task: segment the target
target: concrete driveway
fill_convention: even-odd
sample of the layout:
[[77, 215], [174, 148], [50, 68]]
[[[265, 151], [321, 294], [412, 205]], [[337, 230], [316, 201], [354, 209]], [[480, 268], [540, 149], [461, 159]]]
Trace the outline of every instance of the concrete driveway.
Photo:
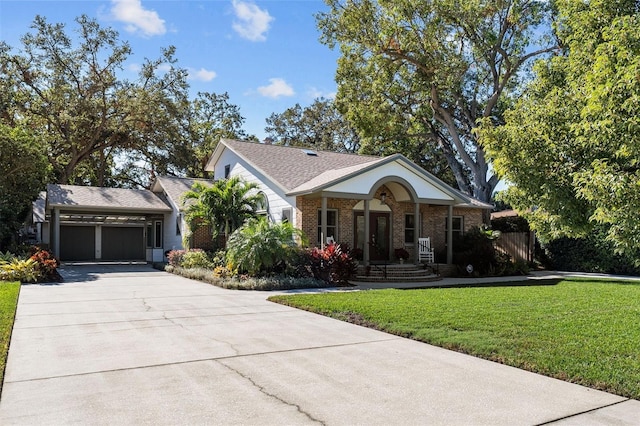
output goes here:
[[552, 422], [563, 424], [638, 424], [640, 420], [640, 401], [630, 400], [339, 321], [268, 302], [267, 293], [231, 291], [153, 270], [145, 265], [123, 266], [73, 266], [64, 269], [65, 283], [58, 285], [28, 285], [22, 287], [0, 404], [0, 424], [256, 424], [317, 424], [338, 425], [365, 424], [447, 424], [531, 425]]

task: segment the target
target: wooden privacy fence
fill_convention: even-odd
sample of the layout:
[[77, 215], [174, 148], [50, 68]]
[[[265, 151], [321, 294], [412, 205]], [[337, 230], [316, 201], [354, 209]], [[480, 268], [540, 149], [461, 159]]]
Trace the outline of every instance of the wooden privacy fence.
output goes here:
[[507, 233], [502, 233], [500, 237], [495, 242], [496, 249], [511, 256], [513, 260], [519, 260], [528, 262], [532, 262], [534, 258], [534, 254], [535, 236], [533, 232], [511, 232]]

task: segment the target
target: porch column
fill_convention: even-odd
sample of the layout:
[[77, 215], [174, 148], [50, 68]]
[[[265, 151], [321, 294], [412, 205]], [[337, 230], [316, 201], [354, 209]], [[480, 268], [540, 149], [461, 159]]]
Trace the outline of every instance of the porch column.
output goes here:
[[413, 241], [414, 247], [414, 261], [416, 265], [419, 264], [419, 254], [418, 256], [419, 248], [419, 242], [418, 240], [421, 234], [421, 230], [422, 224], [420, 218], [420, 203], [416, 202], [414, 206], [414, 237]]
[[449, 204], [448, 208], [447, 225], [447, 264], [452, 264], [453, 260], [453, 240], [452, 242], [453, 236], [452, 222], [453, 216], [453, 206]]
[[51, 221], [49, 233], [50, 248], [51, 248], [55, 257], [59, 259], [60, 255], [60, 212], [59, 208], [54, 208], [51, 213]]
[[370, 240], [369, 242], [370, 236], [370, 222], [369, 218], [370, 200], [366, 199], [364, 201], [364, 231], [363, 254], [363, 258], [365, 266], [368, 266], [370, 262]]
[[321, 201], [321, 235], [320, 248], [324, 248], [326, 244], [327, 232], [327, 198], [324, 196], [322, 196]]

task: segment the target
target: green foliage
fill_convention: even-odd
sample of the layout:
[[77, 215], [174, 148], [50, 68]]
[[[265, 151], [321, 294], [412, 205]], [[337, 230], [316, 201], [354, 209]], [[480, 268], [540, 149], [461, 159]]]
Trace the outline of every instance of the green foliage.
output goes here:
[[11, 244], [31, 208], [31, 203], [45, 187], [49, 176], [50, 168], [46, 155], [46, 147], [37, 141], [34, 135], [18, 127], [12, 128], [0, 123], [0, 249], [5, 248]]
[[197, 249], [191, 249], [184, 254], [179, 265], [183, 268], [188, 269], [198, 268], [209, 269], [213, 269], [214, 265], [203, 250]]
[[0, 280], [7, 281], [17, 281], [29, 283], [35, 283], [38, 279], [39, 275], [37, 262], [31, 258], [27, 259], [14, 258], [11, 262], [4, 262], [0, 263]]
[[262, 198], [255, 190], [258, 188], [257, 184], [243, 181], [240, 177], [236, 176], [230, 178], [217, 180], [211, 186], [198, 182], [194, 183], [192, 189], [183, 195], [183, 204], [190, 200], [196, 201], [187, 206], [186, 219], [192, 233], [199, 226], [211, 225], [214, 241], [220, 233], [228, 236], [242, 225], [246, 220], [255, 216], [257, 207]]
[[549, 282], [527, 285], [520, 283], [500, 283], [501, 287], [495, 287], [416, 290], [379, 290], [363, 292], [341, 292], [271, 296], [270, 300], [382, 330], [391, 333], [477, 356], [538, 373], [636, 399], [640, 398], [640, 360], [637, 355], [640, 330], [637, 326], [640, 309], [637, 302], [640, 297], [640, 283], [629, 281], [564, 280], [560, 282]]
[[236, 230], [230, 237], [227, 244], [227, 252], [226, 257], [229, 267], [240, 272], [246, 272], [251, 276], [275, 272], [283, 272], [286, 268], [288, 263], [299, 249], [296, 240], [303, 239], [302, 232], [291, 224], [287, 222], [281, 223], [272, 223], [263, 218], [251, 219], [244, 225]]
[[0, 83], [0, 119], [11, 127], [28, 127], [37, 135], [38, 143], [32, 145], [46, 151], [55, 182], [109, 186], [147, 186], [150, 170], [160, 174], [203, 176], [206, 161], [221, 137], [248, 137], [240, 128], [244, 120], [236, 106], [229, 103], [227, 94], [199, 93], [194, 101], [189, 100], [188, 70], [177, 66], [176, 49], [171, 46], [163, 49], [159, 58], [144, 60], [136, 77], [124, 80], [121, 71], [130, 59], [131, 47], [114, 29], [100, 26], [97, 21], [84, 15], [76, 19], [77, 36], [71, 37], [63, 24], [51, 24], [43, 16], [35, 16], [31, 32], [22, 37], [19, 49], [0, 42], [0, 68], [2, 72]]
[[1, 392], [9, 344], [14, 322], [20, 288], [20, 282], [6, 282], [0, 281], [0, 390]]
[[245, 119], [241, 115], [238, 106], [230, 103], [228, 93], [218, 94], [213, 93], [199, 92], [197, 96], [190, 104], [190, 111], [185, 118], [187, 131], [185, 138], [188, 143], [179, 147], [179, 151], [173, 151], [172, 155], [181, 159], [180, 164], [189, 176], [200, 177], [206, 177], [205, 167], [219, 141], [224, 138], [246, 140], [256, 138], [247, 134], [242, 128]]
[[384, 154], [400, 152], [446, 181], [455, 181], [463, 192], [488, 202], [498, 181], [497, 177], [489, 176], [482, 138], [476, 131], [478, 120], [486, 118], [498, 124], [502, 122], [502, 113], [517, 95], [519, 80], [525, 73], [529, 59], [539, 56], [556, 48], [552, 40], [536, 37], [548, 13], [548, 2], [515, 0], [502, 2], [438, 0], [399, 0], [393, 1], [347, 0], [325, 0], [330, 10], [317, 15], [318, 26], [322, 33], [321, 41], [332, 48], [339, 46], [341, 54], [336, 77], [338, 88], [336, 103], [338, 108], [357, 129], [361, 138], [362, 152]]
[[513, 217], [504, 217], [493, 219], [491, 221], [491, 227], [494, 231], [505, 232], [530, 232], [529, 222], [524, 217], [520, 216], [515, 216]]
[[525, 215], [544, 242], [564, 236], [583, 237], [589, 234], [596, 223], [608, 225], [607, 239], [613, 242], [615, 251], [636, 255], [640, 247], [640, 228], [636, 213], [640, 207], [640, 168], [637, 154], [640, 150], [640, 128], [638, 122], [640, 99], [640, 19], [637, 1], [631, 0], [581, 2], [562, 0], [556, 2], [557, 11], [556, 28], [564, 48], [561, 54], [539, 62], [535, 69], [535, 79], [510, 111], [505, 114], [506, 126], [495, 128], [485, 125], [486, 146], [493, 158], [495, 169], [514, 185], [507, 193], [507, 201], [520, 211], [531, 211]]
[[613, 245], [610, 241], [606, 240], [606, 228], [598, 225], [592, 233], [582, 238], [574, 238], [564, 237], [553, 240], [544, 245], [545, 261], [547, 267], [557, 270], [602, 273], [626, 275], [640, 275], [640, 268], [634, 264], [634, 259], [639, 256], [634, 256], [615, 253]]
[[461, 272], [466, 270], [467, 265], [472, 265], [473, 269], [473, 274], [477, 276], [492, 275], [499, 262], [497, 257], [497, 253], [494, 247], [493, 242], [487, 235], [478, 228], [473, 228], [460, 237], [454, 239], [453, 244], [453, 263], [459, 266]]
[[273, 114], [266, 119], [267, 126], [265, 130], [269, 136], [274, 139], [276, 143], [281, 145], [310, 147], [321, 150], [340, 152], [357, 152], [359, 148], [359, 138], [356, 132], [337, 109], [333, 101], [321, 98], [315, 100], [313, 104], [303, 109], [298, 103], [280, 114]]

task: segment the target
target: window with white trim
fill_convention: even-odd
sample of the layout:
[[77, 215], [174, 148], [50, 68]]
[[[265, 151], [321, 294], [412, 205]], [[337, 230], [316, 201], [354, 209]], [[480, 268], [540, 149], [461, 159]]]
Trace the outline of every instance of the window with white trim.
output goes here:
[[256, 205], [256, 213], [260, 216], [268, 216], [268, 211], [269, 207], [268, 203], [268, 199], [265, 193], [261, 191], [261, 192], [258, 193], [258, 201]]
[[284, 208], [282, 211], [281, 218], [281, 222], [284, 223], [292, 223], [292, 208]]
[[[324, 243], [326, 243], [327, 237], [333, 237], [334, 241], [339, 241], [338, 236], [338, 210], [332, 209], [327, 209], [327, 218], [326, 235], [324, 235]], [[321, 219], [322, 215], [322, 211], [318, 210], [317, 222], [318, 226], [317, 237], [317, 242], [320, 243], [322, 239], [322, 224]]]
[[414, 244], [415, 230], [415, 214], [405, 214], [404, 229], [404, 240], [405, 244]]
[[[452, 216], [452, 228], [453, 238], [454, 242], [457, 238], [461, 238], [464, 233], [464, 216]], [[448, 221], [445, 216], [445, 241], [447, 241], [446, 237], [448, 230]]]

